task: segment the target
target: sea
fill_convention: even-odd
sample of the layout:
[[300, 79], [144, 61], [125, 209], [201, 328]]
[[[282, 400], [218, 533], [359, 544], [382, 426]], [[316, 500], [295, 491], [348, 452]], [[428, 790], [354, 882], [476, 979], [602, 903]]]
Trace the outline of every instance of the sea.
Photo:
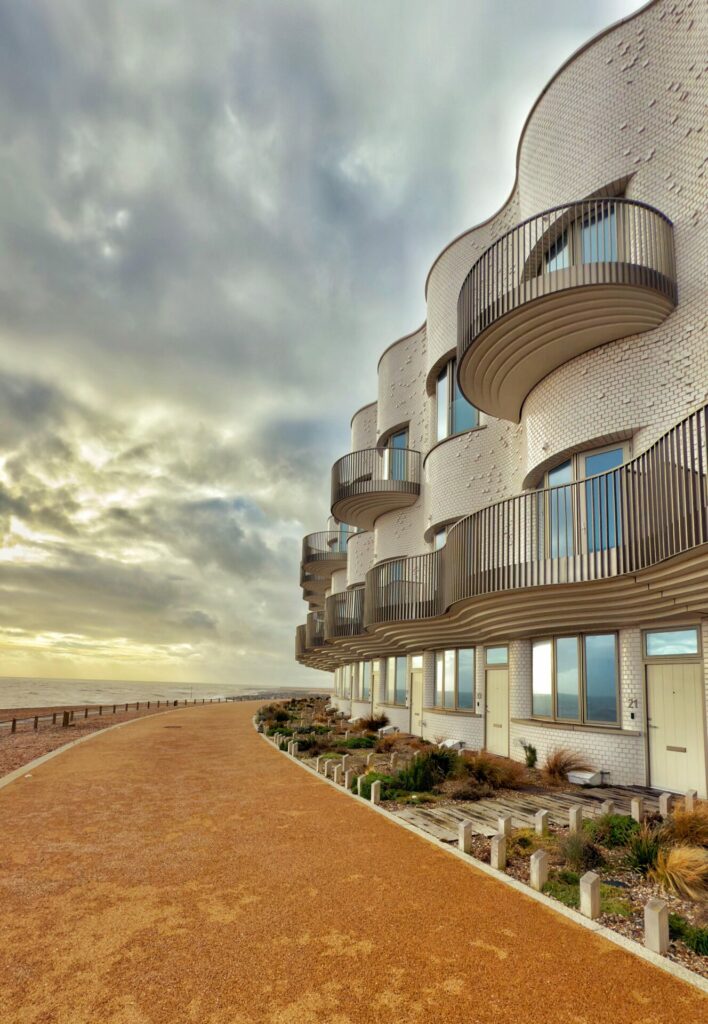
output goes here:
[[255, 696], [299, 691], [297, 687], [287, 688], [249, 687], [240, 684], [195, 682], [191, 683], [162, 681], [134, 681], [103, 679], [68, 679], [33, 677], [0, 677], [0, 709], [48, 707], [64, 705], [107, 704], [151, 700], [219, 698], [251, 695]]

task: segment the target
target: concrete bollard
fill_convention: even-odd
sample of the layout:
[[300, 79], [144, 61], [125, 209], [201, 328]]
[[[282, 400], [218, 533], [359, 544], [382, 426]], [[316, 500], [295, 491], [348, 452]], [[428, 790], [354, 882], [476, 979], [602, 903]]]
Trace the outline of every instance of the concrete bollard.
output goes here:
[[534, 889], [540, 892], [548, 880], [549, 860], [549, 856], [547, 852], [542, 850], [538, 850], [530, 857], [530, 885]]
[[396, 770], [398, 761], [398, 757], [395, 752], [391, 754], [390, 761], [390, 769], [392, 772]]
[[344, 785], [347, 790], [351, 790], [353, 781], [355, 776], [355, 773], [353, 769], [348, 769], [344, 775]]
[[498, 829], [500, 834], [506, 837], [510, 837], [512, 833], [512, 814], [505, 814], [498, 817]]
[[608, 799], [604, 801], [601, 805], [601, 815], [615, 815], [615, 806], [614, 801]]
[[337, 764], [335, 767], [333, 773], [333, 780], [337, 785], [341, 785], [341, 780], [342, 772], [341, 765]]
[[633, 819], [640, 824], [641, 824], [644, 818], [644, 802], [642, 797], [636, 797], [631, 799], [631, 808], [630, 812]]
[[502, 871], [506, 870], [507, 858], [507, 835], [501, 832], [491, 837], [490, 856], [490, 865], [497, 870]]
[[64, 711], [62, 717], [62, 727], [68, 727], [70, 720], [70, 715], [69, 711]]
[[582, 831], [583, 809], [581, 805], [575, 805], [569, 809], [569, 827], [570, 833], [578, 833]]
[[319, 756], [316, 758], [315, 769], [318, 774], [322, 771], [321, 770], [322, 758], [323, 757]]
[[349, 763], [351, 759], [351, 755], [346, 754], [342, 757], [341, 764], [342, 770], [346, 773], [349, 767]]
[[463, 852], [467, 854], [471, 853], [472, 843], [471, 845], [472, 833], [472, 823], [466, 820], [460, 822], [458, 828], [458, 848]]
[[600, 878], [596, 873], [589, 871], [582, 876], [580, 880], [580, 913], [593, 920], [597, 919], [600, 914]]
[[696, 790], [690, 790], [685, 793], [684, 802], [684, 810], [690, 812], [696, 810], [698, 795]]
[[360, 774], [357, 779], [357, 795], [362, 797], [363, 783], [364, 785], [365, 776]]
[[374, 759], [374, 753], [372, 752], [367, 755], [366, 760], [366, 767], [368, 768], [372, 767]]
[[666, 818], [671, 814], [673, 808], [674, 800], [673, 794], [667, 793], [662, 793], [659, 798], [659, 811], [663, 819]]
[[536, 834], [541, 835], [546, 835], [548, 831], [549, 812], [546, 810], [539, 810], [534, 817], [534, 825]]
[[350, 735], [350, 730], [345, 730], [344, 737], [344, 739], [345, 741], [349, 739]]
[[371, 784], [371, 800], [372, 804], [378, 805], [380, 803], [381, 795], [381, 784], [380, 779]]
[[328, 759], [325, 762], [324, 774], [325, 778], [330, 778], [330, 769], [332, 766], [332, 761]]
[[662, 900], [653, 897], [646, 904], [644, 910], [644, 946], [658, 954], [665, 954], [669, 946], [669, 924], [667, 904]]

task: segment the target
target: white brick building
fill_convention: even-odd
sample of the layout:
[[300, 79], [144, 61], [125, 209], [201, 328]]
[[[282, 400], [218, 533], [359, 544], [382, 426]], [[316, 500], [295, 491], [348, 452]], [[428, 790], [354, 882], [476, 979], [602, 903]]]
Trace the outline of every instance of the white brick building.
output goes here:
[[658, 0], [593, 39], [562, 67], [538, 99], [521, 134], [513, 192], [499, 213], [454, 240], [436, 259], [426, 281], [427, 323], [387, 348], [379, 360], [377, 400], [353, 414], [350, 453], [334, 464], [331, 531], [304, 538], [302, 582], [311, 613], [297, 635], [297, 659], [335, 673], [335, 701], [354, 716], [381, 710], [394, 724], [432, 739], [449, 737], [520, 760], [528, 743], [543, 755], [559, 745], [582, 752], [612, 783], [706, 792], [706, 688], [703, 658], [708, 638], [708, 335], [706, 331], [706, 186], [708, 179], [703, 127], [705, 4]]

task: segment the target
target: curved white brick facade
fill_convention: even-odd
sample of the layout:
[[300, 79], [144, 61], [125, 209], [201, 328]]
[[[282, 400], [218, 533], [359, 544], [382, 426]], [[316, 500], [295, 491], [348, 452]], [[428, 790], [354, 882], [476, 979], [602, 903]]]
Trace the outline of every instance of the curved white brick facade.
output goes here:
[[[426, 285], [427, 323], [386, 350], [379, 363], [377, 402], [358, 411], [352, 420], [351, 451], [377, 446], [397, 427], [409, 426], [409, 446], [424, 455], [420, 497], [409, 507], [379, 515], [373, 530], [349, 540], [347, 571], [333, 574], [332, 592], [362, 583], [375, 562], [429, 553], [432, 528], [465, 517], [540, 485], [546, 471], [576, 453], [622, 442], [629, 459], [638, 455], [708, 401], [708, 333], [705, 270], [708, 260], [705, 196], [708, 174], [702, 101], [707, 86], [703, 61], [708, 24], [705, 4], [659, 0], [597, 37], [574, 55], [547, 86], [528, 118], [518, 147], [516, 184], [502, 209], [452, 242], [433, 263]], [[545, 373], [524, 397], [519, 424], [481, 414], [479, 428], [435, 443], [435, 394], [431, 371], [457, 350], [457, 297], [472, 266], [506, 231], [554, 206], [610, 194], [648, 205], [672, 221], [678, 303], [657, 328], [598, 346]], [[708, 599], [698, 592], [689, 598], [678, 588], [675, 600], [633, 612], [633, 602], [599, 596], [589, 606], [587, 624], [574, 632], [617, 630], [619, 667], [618, 720], [612, 727], [553, 724], [532, 717], [532, 640], [561, 633], [550, 598], [545, 619], [537, 613], [538, 587], [529, 599], [529, 625], [518, 619], [505, 635], [503, 600], [489, 600], [489, 625], [476, 626], [486, 615], [483, 597], [467, 618], [457, 605], [439, 620], [410, 618], [404, 630], [394, 618], [387, 629], [362, 628], [361, 637], [327, 648], [333, 664], [406, 652], [424, 655], [423, 706], [418, 729], [427, 739], [459, 738], [472, 748], [489, 745], [484, 712], [487, 702], [483, 636], [509, 648], [509, 756], [523, 759], [522, 740], [536, 746], [540, 760], [555, 747], [568, 746], [583, 754], [617, 784], [651, 783], [646, 673], [641, 630], [670, 622], [703, 627], [703, 643], [708, 645]], [[434, 707], [434, 649], [447, 643], [477, 648], [474, 710], [459, 714]], [[411, 693], [404, 708], [383, 705], [381, 692], [363, 706], [384, 712], [401, 730], [411, 727]], [[688, 471], [672, 462], [665, 477], [686, 482], [690, 493], [708, 481], [706, 470]], [[705, 546], [697, 534], [692, 540], [693, 574], [708, 576]], [[685, 511], [679, 502], [654, 533], [682, 531]], [[415, 594], [416, 574], [407, 575], [404, 566], [399, 579]], [[603, 608], [613, 606], [612, 625], [603, 625]], [[706, 780], [697, 769], [696, 789], [706, 793]], [[495, 544], [507, 543], [508, 522]], [[455, 616], [471, 625], [454, 629]], [[634, 481], [639, 489], [644, 481], [638, 470]], [[661, 466], [674, 458], [665, 449]]]

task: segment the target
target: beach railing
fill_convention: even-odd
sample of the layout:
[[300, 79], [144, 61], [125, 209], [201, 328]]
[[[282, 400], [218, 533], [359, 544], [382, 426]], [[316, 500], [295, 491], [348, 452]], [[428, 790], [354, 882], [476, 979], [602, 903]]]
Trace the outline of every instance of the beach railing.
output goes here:
[[74, 707], [38, 713], [33, 715], [15, 716], [0, 720], [0, 735], [11, 735], [21, 731], [35, 731], [42, 727], [57, 727], [68, 728], [78, 720], [121, 714], [173, 709], [178, 707], [197, 706], [224, 702], [225, 697], [184, 699], [154, 700]]

